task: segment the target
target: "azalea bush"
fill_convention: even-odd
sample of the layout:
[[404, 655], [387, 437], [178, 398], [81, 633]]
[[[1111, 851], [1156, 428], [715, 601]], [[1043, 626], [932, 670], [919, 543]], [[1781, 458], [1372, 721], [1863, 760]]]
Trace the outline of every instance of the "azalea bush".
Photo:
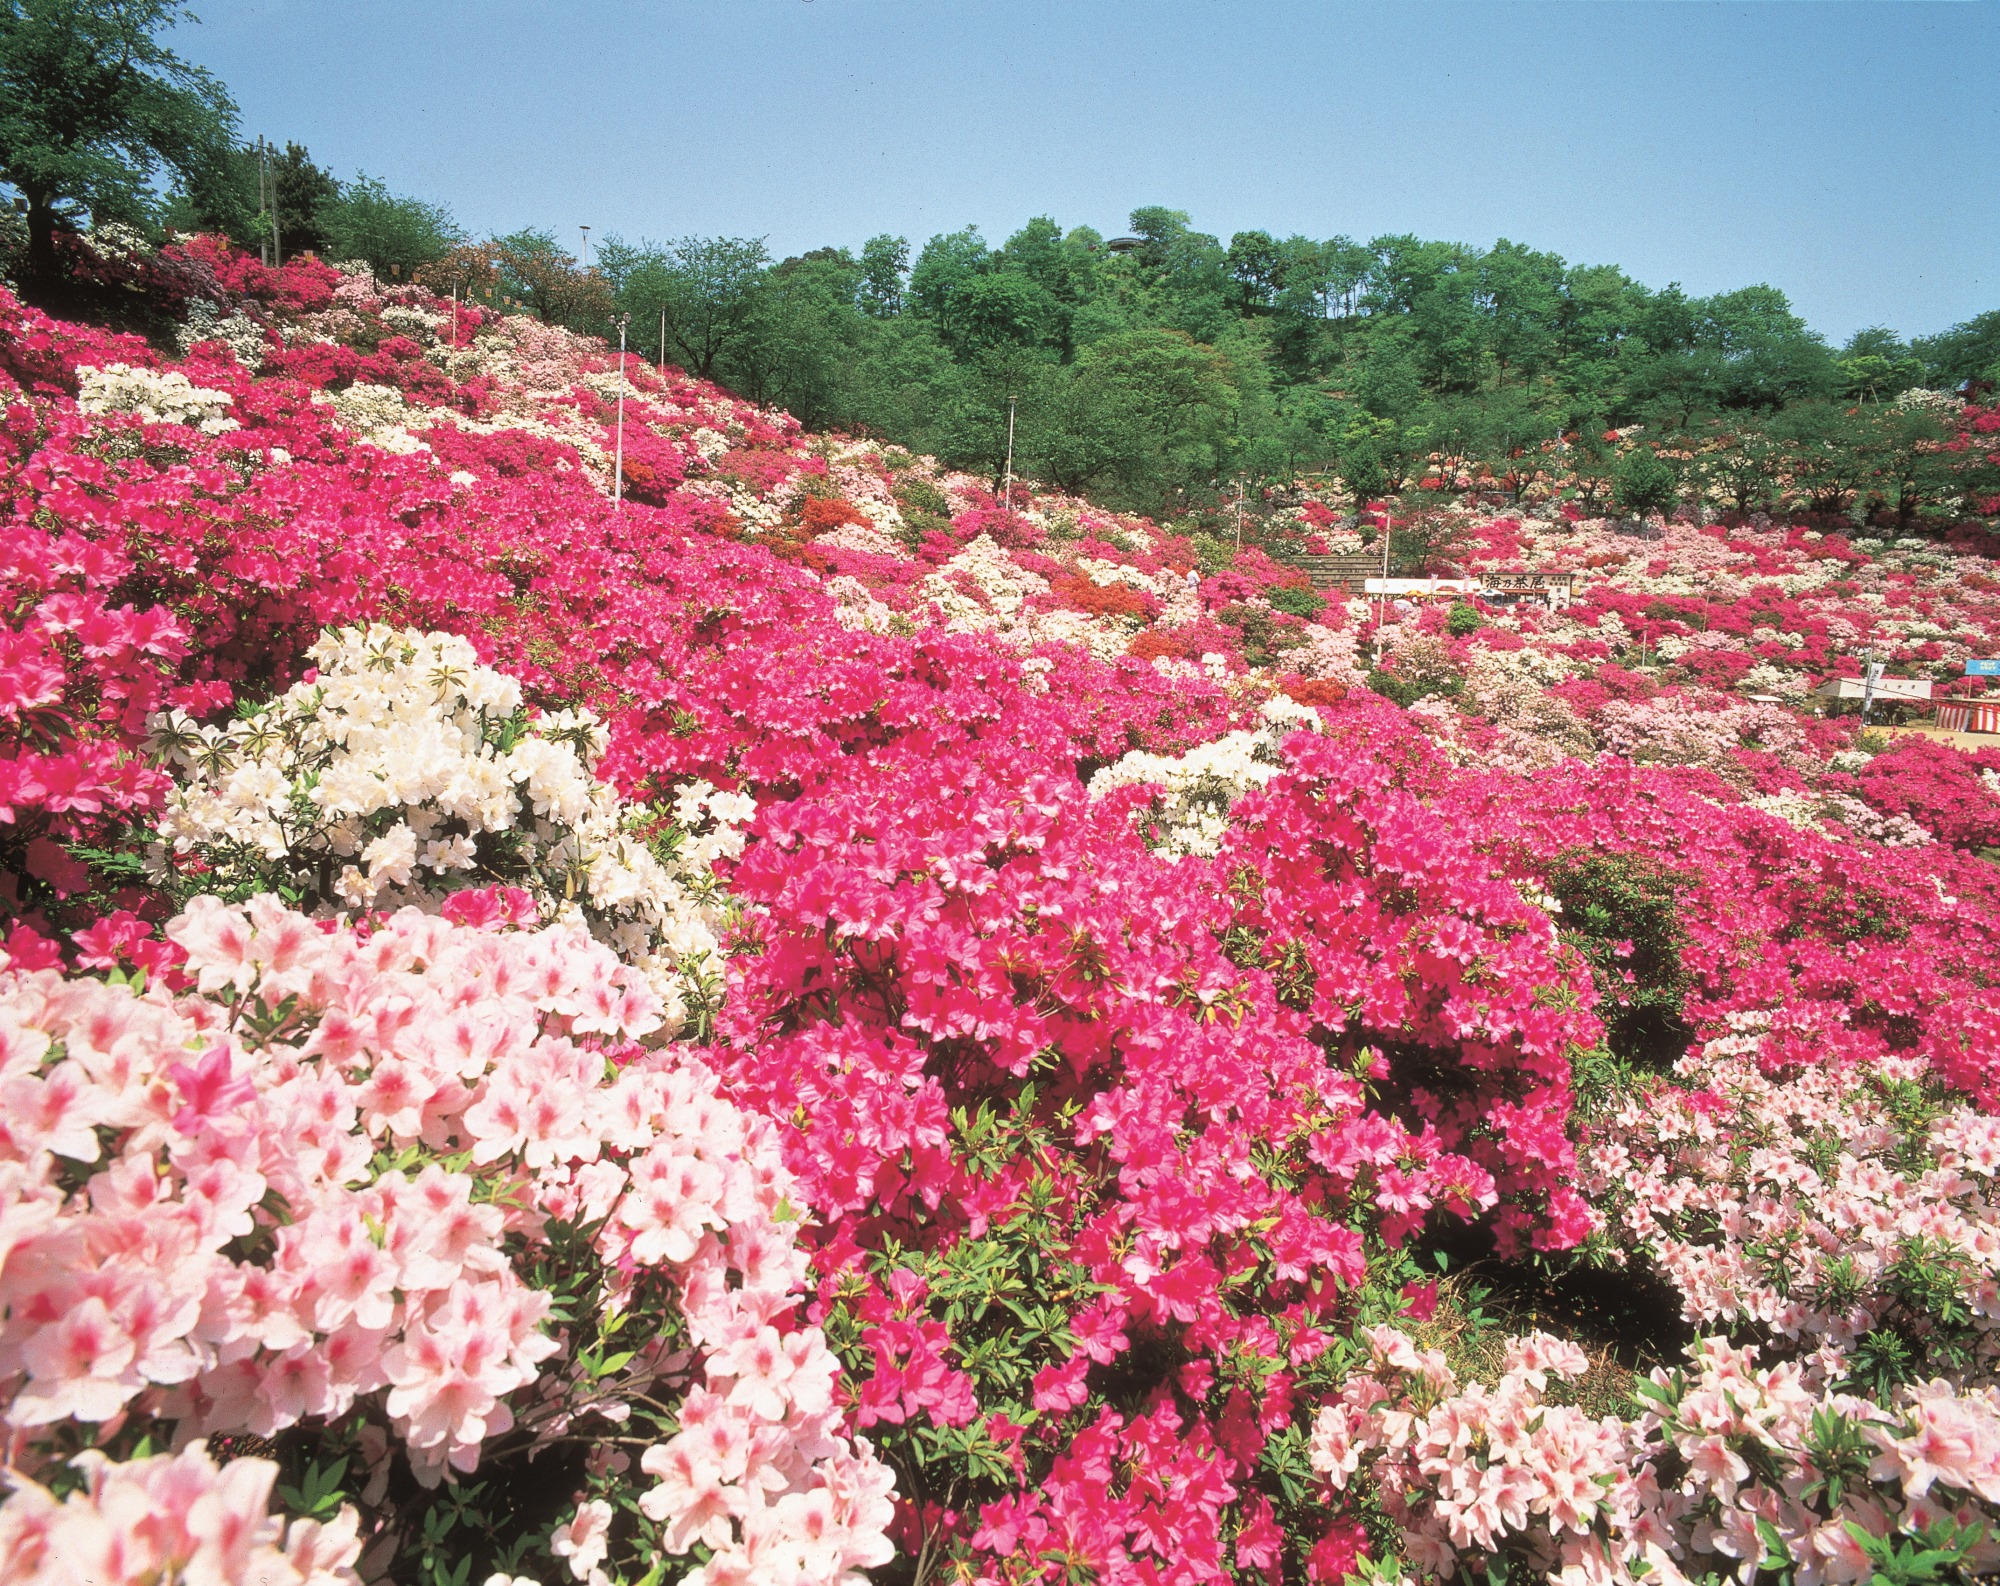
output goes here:
[[[712, 1571], [793, 1551], [794, 1568], [825, 1579], [886, 1558], [889, 1473], [842, 1433], [833, 1397], [836, 1361], [796, 1313], [806, 1268], [795, 1242], [802, 1216], [769, 1123], [735, 1108], [687, 1049], [637, 1044], [661, 1028], [662, 1008], [643, 977], [574, 925], [518, 932], [502, 922], [527, 902], [466, 893], [440, 919], [409, 908], [363, 929], [320, 926], [264, 894], [237, 908], [204, 896], [166, 926], [180, 962], [155, 984], [14, 967], [0, 973], [6, 1109], [0, 1139], [11, 1239], [0, 1299], [11, 1464], [41, 1482], [7, 1500], [5, 1526], [56, 1528], [48, 1501], [110, 1455], [192, 1437], [246, 1435], [309, 1449], [300, 1489], [333, 1518], [328, 1567], [345, 1572], [369, 1545], [368, 1574], [399, 1556], [511, 1569], [553, 1537], [594, 1558], [699, 1554]], [[480, 1488], [550, 1480], [560, 1469], [582, 1502], [560, 1538], [547, 1525], [496, 1536], [472, 1521]], [[270, 1476], [256, 1464], [209, 1502], [240, 1535], [220, 1579], [247, 1579]], [[134, 1475], [102, 1474], [87, 1501], [101, 1509]], [[143, 1578], [139, 1554], [115, 1578]]]
[[329, 633], [307, 653], [315, 665], [304, 680], [267, 706], [245, 702], [227, 726], [206, 726], [171, 710], [151, 721], [155, 756], [182, 774], [160, 817], [148, 862], [177, 888], [237, 897], [271, 889], [308, 906], [378, 910], [435, 900], [468, 881], [524, 886], [544, 914], [582, 920], [648, 975], [665, 1001], [668, 1026], [678, 1031], [691, 1004], [706, 1010], [712, 989], [720, 912], [709, 865], [741, 851], [740, 823], [755, 806], [700, 781], [680, 788], [670, 812], [633, 809], [591, 772], [606, 743], [604, 729], [590, 712], [527, 713], [517, 682], [478, 664], [473, 646], [458, 637], [376, 627]]

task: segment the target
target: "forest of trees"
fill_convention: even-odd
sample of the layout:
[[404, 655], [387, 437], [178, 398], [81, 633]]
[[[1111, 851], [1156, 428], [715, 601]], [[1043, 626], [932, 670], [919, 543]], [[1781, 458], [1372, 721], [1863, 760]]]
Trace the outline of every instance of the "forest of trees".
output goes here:
[[[1908, 388], [1978, 390], [2000, 381], [2000, 311], [1913, 343], [1874, 328], [1833, 349], [1764, 284], [1705, 298], [1640, 285], [1614, 266], [1581, 266], [1503, 239], [1488, 250], [1397, 235], [1360, 242], [1237, 232], [1225, 244], [1170, 208], [1136, 209], [1121, 237], [1036, 217], [996, 247], [972, 227], [931, 238], [919, 249], [892, 235], [773, 261], [760, 239], [687, 237], [664, 245], [607, 239], [583, 270], [552, 233], [531, 231], [454, 249], [419, 271], [430, 284], [605, 333], [625, 314], [632, 345], [824, 429], [857, 428], [996, 476], [1006, 452], [1009, 398], [1016, 399], [1016, 471], [1123, 505], [1158, 511], [1229, 487], [1334, 469], [1365, 494], [1402, 488], [1427, 456], [1503, 462], [1566, 434], [1588, 459], [1609, 429], [1638, 423], [1708, 453], [1726, 436], [1723, 492], [1754, 506], [1760, 473], [1796, 475], [1800, 453], [1838, 452], [1825, 498], [1851, 499], [1860, 478], [1897, 474], [1885, 493], [1906, 518], [1924, 502], [1923, 442], [1942, 437], [1936, 413], [1894, 405]], [[1620, 490], [1605, 454], [1605, 491]]]
[[[995, 247], [973, 226], [922, 243], [887, 235], [774, 260], [761, 238], [605, 239], [585, 266], [552, 229], [472, 240], [443, 208], [323, 170], [297, 142], [245, 144], [224, 87], [164, 49], [155, 35], [183, 9], [172, 0], [11, 0], [0, 8], [0, 181], [17, 191], [22, 229], [9, 270], [31, 295], [53, 290], [59, 232], [115, 221], [153, 231], [211, 229], [273, 259], [305, 252], [367, 260], [382, 273], [613, 338], [622, 317], [635, 349], [795, 414], [811, 428], [864, 430], [975, 471], [1001, 471], [1013, 403], [1016, 471], [1123, 506], [1165, 511], [1232, 487], [1333, 469], [1365, 495], [1401, 488], [1431, 455], [1480, 460], [1493, 470], [1566, 436], [1587, 484], [1606, 431], [1634, 424], [1701, 456], [1722, 493], [1752, 507], [1767, 480], [1818, 468], [1825, 502], [1861, 498], [1861, 479], [1905, 520], [1950, 486], [1923, 462], [1940, 420], [1894, 400], [1912, 387], [1981, 393], [2000, 383], [2000, 310], [1912, 343], [1877, 327], [1834, 349], [1768, 284], [1698, 298], [1503, 239], [1487, 249], [1396, 234], [1368, 239], [1201, 233], [1184, 212], [1154, 205], [1132, 211], [1123, 236], [1036, 216]], [[1647, 500], [1686, 481], [1613, 477], [1608, 453], [1601, 469], [1606, 493]]]

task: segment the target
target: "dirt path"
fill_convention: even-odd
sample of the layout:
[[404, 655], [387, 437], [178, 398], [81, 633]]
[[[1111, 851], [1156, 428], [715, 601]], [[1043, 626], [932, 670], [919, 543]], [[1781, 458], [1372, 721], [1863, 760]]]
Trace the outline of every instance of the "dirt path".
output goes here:
[[1974, 751], [1984, 748], [2000, 748], [2000, 735], [1989, 733], [1975, 733], [1943, 729], [1927, 725], [1877, 727], [1870, 730], [1881, 732], [1888, 736], [1917, 735], [1938, 740], [1968, 751]]

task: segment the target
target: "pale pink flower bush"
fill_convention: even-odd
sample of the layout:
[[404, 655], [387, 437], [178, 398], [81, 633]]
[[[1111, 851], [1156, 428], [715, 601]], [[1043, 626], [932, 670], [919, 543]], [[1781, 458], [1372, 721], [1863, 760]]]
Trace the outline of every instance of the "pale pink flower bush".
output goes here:
[[287, 1523], [266, 1513], [278, 1467], [267, 1459], [242, 1457], [219, 1467], [198, 1444], [173, 1455], [158, 1454], [115, 1465], [95, 1450], [76, 1457], [81, 1484], [62, 1497], [23, 1477], [0, 1509], [0, 1581], [7, 1585], [150, 1586], [178, 1580], [193, 1586], [359, 1586], [355, 1563], [361, 1551], [354, 1510], [346, 1509], [330, 1524], [302, 1518]]
[[[93, 1429], [146, 1420], [174, 1438], [343, 1426], [381, 1494], [392, 1436], [422, 1484], [476, 1470], [487, 1450], [616, 1431], [640, 1399], [679, 1401], [679, 1431], [645, 1446], [641, 1505], [670, 1553], [703, 1543], [713, 1580], [788, 1558], [806, 1578], [829, 1580], [887, 1558], [889, 1472], [842, 1432], [831, 1389], [837, 1367], [818, 1331], [791, 1321], [807, 1268], [773, 1127], [718, 1097], [714, 1078], [682, 1049], [637, 1046], [663, 1019], [648, 981], [575, 924], [530, 931], [484, 929], [407, 909], [365, 928], [316, 923], [263, 895], [238, 908], [199, 897], [166, 930], [184, 952], [189, 993], [0, 967], [0, 1418], [12, 1462], [30, 1476], [51, 1469]], [[223, 1477], [212, 1499], [246, 1535], [262, 1523], [264, 1491], [252, 1469]], [[41, 1524], [51, 1500], [24, 1486], [0, 1510], [10, 1528]], [[592, 1575], [595, 1544], [574, 1522], [564, 1538], [578, 1578]], [[218, 1580], [254, 1580], [247, 1551]], [[113, 1475], [98, 1507], [126, 1501]]]
[[1581, 1349], [1541, 1332], [1509, 1342], [1498, 1384], [1461, 1383], [1438, 1351], [1422, 1351], [1393, 1326], [1363, 1329], [1371, 1360], [1315, 1418], [1308, 1452], [1312, 1467], [1338, 1496], [1364, 1476], [1400, 1532], [1405, 1560], [1423, 1574], [1449, 1577], [1473, 1559], [1529, 1570], [1567, 1586], [1753, 1579], [1768, 1570], [1804, 1586], [1869, 1581], [1886, 1548], [1938, 1545], [1970, 1571], [2000, 1564], [1992, 1527], [2000, 1511], [2000, 1392], [1961, 1395], [1942, 1383], [1914, 1385], [1883, 1402], [1813, 1387], [1797, 1364], [1759, 1365], [1757, 1351], [1708, 1337], [1690, 1348], [1686, 1365], [1653, 1371], [1634, 1416], [1593, 1415], [1549, 1398], [1550, 1378], [1575, 1379], [1587, 1368]]
[[1825, 1065], [1773, 1078], [1758, 1062], [1770, 1020], [1744, 1014], [1737, 1034], [1707, 1043], [1678, 1066], [1680, 1086], [1650, 1085], [1594, 1126], [1582, 1156], [1580, 1186], [1605, 1223], [1605, 1238], [1621, 1259], [1641, 1259], [1679, 1291], [1686, 1320], [1706, 1327], [1755, 1325], [1797, 1353], [1812, 1380], [1838, 1380], [1884, 1350], [1960, 1380], [1988, 1378], [2000, 1343], [2000, 1212], [1993, 1178], [2000, 1169], [2000, 1120], [1946, 1097], [1919, 1062], [1886, 1058], [1867, 1068]]

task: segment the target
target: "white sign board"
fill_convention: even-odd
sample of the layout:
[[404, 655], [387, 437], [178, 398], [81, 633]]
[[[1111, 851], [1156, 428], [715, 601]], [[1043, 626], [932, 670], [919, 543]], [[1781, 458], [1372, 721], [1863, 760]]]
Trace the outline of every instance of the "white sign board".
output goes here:
[[1469, 579], [1372, 577], [1365, 580], [1364, 593], [1373, 596], [1391, 596], [1428, 595], [1443, 593], [1470, 593], [1478, 587], [1475, 581]]
[[[1932, 682], [1927, 679], [1896, 678], [1884, 676], [1873, 682], [1872, 695], [1877, 700], [1927, 700], [1931, 698]], [[1814, 691], [1815, 697], [1835, 701], [1861, 701], [1869, 686], [1860, 678], [1842, 678], [1830, 681]]]

